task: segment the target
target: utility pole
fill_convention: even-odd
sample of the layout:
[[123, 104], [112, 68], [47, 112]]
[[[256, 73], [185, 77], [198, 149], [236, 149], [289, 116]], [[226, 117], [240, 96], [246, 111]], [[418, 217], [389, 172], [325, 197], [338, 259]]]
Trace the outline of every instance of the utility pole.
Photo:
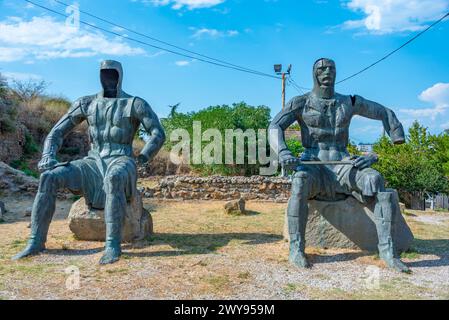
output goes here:
[[290, 64], [286, 72], [284, 72], [282, 71], [283, 67], [282, 64], [277, 64], [275, 65], [274, 66], [274, 70], [277, 75], [281, 75], [282, 77], [282, 110], [286, 109], [285, 108], [285, 104], [286, 88], [286, 82], [287, 78], [291, 73], [292, 65]]

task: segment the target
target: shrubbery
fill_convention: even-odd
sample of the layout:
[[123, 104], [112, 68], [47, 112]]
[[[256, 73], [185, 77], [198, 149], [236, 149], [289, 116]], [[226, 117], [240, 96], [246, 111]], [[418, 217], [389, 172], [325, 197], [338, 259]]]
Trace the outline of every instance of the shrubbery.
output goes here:
[[[168, 138], [174, 130], [181, 129], [185, 129], [193, 138], [193, 124], [195, 120], [201, 122], [201, 129], [202, 133], [209, 129], [218, 129], [222, 134], [223, 141], [225, 141], [225, 130], [229, 129], [233, 130], [240, 129], [244, 132], [249, 129], [254, 130], [257, 135], [258, 129], [267, 129], [270, 122], [270, 109], [265, 106], [254, 107], [242, 102], [231, 105], [212, 106], [206, 109], [197, 112], [183, 113], [177, 112], [174, 107], [169, 117], [161, 120], [166, 132]], [[247, 157], [248, 143], [245, 138], [245, 164], [237, 165], [230, 165], [220, 164], [208, 165], [204, 164], [198, 165], [192, 165], [194, 170], [203, 175], [211, 175], [215, 174], [224, 175], [253, 175], [259, 173], [259, 165], [248, 164]], [[170, 150], [174, 145], [168, 140], [165, 147]], [[235, 145], [234, 147], [234, 160], [235, 158]], [[225, 150], [223, 144], [223, 156]]]
[[420, 192], [430, 194], [449, 192], [449, 182], [448, 178], [449, 160], [449, 134], [445, 133], [438, 136], [429, 134], [428, 130], [415, 122], [410, 129], [405, 144], [401, 145], [393, 145], [390, 141], [388, 137], [383, 137], [374, 145], [374, 151], [379, 155], [379, 162], [374, 167], [384, 175], [388, 186], [406, 192]]

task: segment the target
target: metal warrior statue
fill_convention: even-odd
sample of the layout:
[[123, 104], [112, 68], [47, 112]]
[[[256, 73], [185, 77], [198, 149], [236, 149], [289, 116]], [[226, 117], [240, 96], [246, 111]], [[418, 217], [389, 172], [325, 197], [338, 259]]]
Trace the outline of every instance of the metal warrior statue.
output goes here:
[[[137, 170], [132, 148], [133, 138], [141, 124], [150, 137], [137, 159], [141, 164], [150, 161], [160, 150], [165, 140], [165, 134], [156, 115], [145, 100], [129, 95], [122, 90], [123, 69], [120, 63], [115, 61], [103, 61], [101, 65], [100, 75], [103, 91], [96, 95], [83, 97], [75, 102], [68, 112], [53, 128], [45, 141], [42, 159], [39, 164], [39, 168], [42, 172], [39, 188], [32, 211], [31, 235], [26, 249], [13, 258], [18, 259], [37, 254], [44, 250], [50, 223], [55, 210], [55, 200], [59, 189], [66, 188], [85, 197], [87, 205], [93, 208], [105, 210], [106, 232], [105, 252], [99, 263], [108, 264], [117, 261], [121, 254], [121, 228], [127, 202], [136, 193]], [[86, 158], [68, 163], [58, 163], [55, 156], [62, 144], [64, 136], [86, 119], [91, 143], [91, 150]]]
[[[289, 260], [295, 265], [301, 267], [309, 267], [305, 252], [305, 233], [308, 216], [308, 199], [314, 199], [328, 201], [336, 200], [351, 195], [361, 202], [375, 201], [375, 222], [377, 230], [379, 255], [390, 267], [403, 272], [409, 272], [408, 268], [399, 258], [392, 240], [392, 223], [394, 215], [401, 214], [396, 193], [386, 191], [384, 184], [384, 180], [380, 173], [369, 167], [378, 160], [375, 154], [358, 157], [351, 157], [347, 149], [349, 141], [349, 128], [352, 117], [356, 115], [382, 121], [385, 130], [395, 144], [401, 144], [405, 142], [404, 130], [393, 111], [381, 105], [358, 96], [348, 96], [335, 93], [336, 67], [334, 61], [325, 58], [317, 60], [313, 68], [314, 87], [311, 93], [293, 98], [282, 112], [278, 114], [271, 124], [271, 145], [279, 152], [280, 161], [284, 168], [295, 170], [292, 180], [292, 192], [288, 207], [288, 222], [291, 241]], [[297, 120], [301, 128], [302, 140], [305, 151], [300, 158], [294, 157], [285, 144], [284, 131]]]

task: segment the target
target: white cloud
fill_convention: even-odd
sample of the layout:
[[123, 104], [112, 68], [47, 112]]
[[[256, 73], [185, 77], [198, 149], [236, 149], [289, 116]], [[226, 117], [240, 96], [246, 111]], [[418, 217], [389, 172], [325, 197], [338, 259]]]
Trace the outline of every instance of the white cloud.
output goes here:
[[427, 23], [436, 20], [446, 13], [449, 9], [449, 0], [345, 0], [344, 6], [355, 12], [361, 12], [366, 16], [360, 20], [352, 20], [346, 21], [343, 25], [344, 28], [355, 29], [364, 29], [371, 33], [378, 34], [385, 34], [397, 32], [412, 31], [416, 31], [425, 28]]
[[198, 39], [206, 37], [212, 38], [233, 37], [238, 36], [239, 32], [235, 30], [229, 30], [221, 31], [216, 29], [200, 28], [193, 28], [189, 28], [194, 31], [192, 38]]
[[445, 114], [449, 106], [449, 83], [438, 83], [425, 90], [419, 95], [419, 99], [425, 102], [432, 103], [433, 107], [429, 108], [411, 109], [401, 109], [400, 112], [416, 118], [430, 118], [434, 120], [440, 115]]
[[8, 80], [18, 81], [35, 80], [40, 80], [43, 78], [39, 75], [38, 75], [30, 73], [10, 72], [2, 72], [1, 75], [5, 77]]
[[179, 60], [181, 61], [177, 61], [174, 63], [178, 66], [182, 67], [190, 65], [191, 62], [186, 60]]
[[2, 31], [0, 34], [0, 61], [7, 62], [23, 60], [38, 59], [70, 58], [89, 57], [100, 55], [111, 55], [115, 56], [136, 55], [145, 54], [144, 49], [131, 47], [118, 38], [110, 39], [101, 33], [97, 32], [93, 32], [85, 29], [77, 29], [67, 25], [52, 18], [44, 16], [45, 17], [34, 17], [28, 21], [16, 17], [0, 22], [0, 28]]
[[221, 4], [225, 2], [225, 0], [144, 0], [143, 2], [152, 4], [156, 6], [164, 6], [171, 5], [171, 6], [174, 10], [178, 10], [187, 7], [187, 9], [191, 10], [203, 8], [209, 8]]

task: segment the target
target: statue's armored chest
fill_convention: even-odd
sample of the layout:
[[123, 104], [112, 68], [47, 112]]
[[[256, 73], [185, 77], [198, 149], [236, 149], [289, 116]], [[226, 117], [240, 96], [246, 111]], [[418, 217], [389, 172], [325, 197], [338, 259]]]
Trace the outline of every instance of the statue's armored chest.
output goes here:
[[98, 126], [102, 127], [103, 126], [119, 127], [120, 128], [125, 129], [133, 124], [132, 115], [132, 107], [133, 99], [129, 99], [125, 98], [121, 99], [99, 98], [93, 101], [90, 105], [88, 109], [87, 116], [89, 125], [97, 127]]
[[306, 101], [302, 114], [302, 120], [307, 127], [321, 129], [328, 129], [345, 128], [349, 126], [352, 115], [352, 106], [345, 101], [347, 99], [325, 99], [311, 98]]

